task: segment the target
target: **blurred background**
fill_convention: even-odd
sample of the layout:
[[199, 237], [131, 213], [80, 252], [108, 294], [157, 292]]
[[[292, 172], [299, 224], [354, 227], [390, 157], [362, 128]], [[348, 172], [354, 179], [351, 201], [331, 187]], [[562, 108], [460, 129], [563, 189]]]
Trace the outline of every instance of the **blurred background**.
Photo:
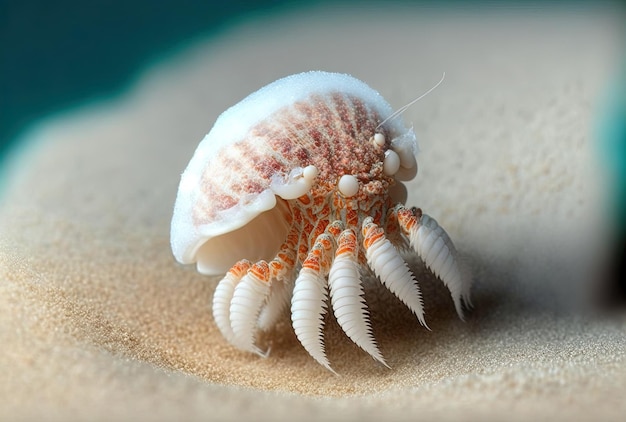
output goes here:
[[[59, 112], [118, 95], [134, 83], [143, 70], [202, 40], [217, 36], [240, 22], [314, 6], [325, 6], [330, 14], [336, 9], [363, 8], [383, 4], [388, 7], [413, 5], [417, 7], [472, 10], [500, 8], [504, 10], [555, 8], [566, 10], [618, 6], [619, 2], [575, 1], [435, 2], [388, 1], [382, 2], [253, 0], [210, 1], [190, 0], [134, 1], [76, 0], [47, 1], [43, 0], [0, 0], [0, 166], [4, 164], [8, 153], [33, 123]], [[626, 228], [626, 88], [623, 76], [624, 68], [617, 69], [613, 81], [607, 81], [606, 107], [598, 118], [599, 152], [613, 176], [615, 193], [612, 207], [619, 232], [615, 237], [616, 248], [610, 276], [614, 281], [608, 295], [610, 300], [624, 301], [626, 294], [624, 271]]]
[[303, 3], [280, 0], [237, 0], [231, 1], [167, 0], [155, 2], [149, 0], [117, 1], [95, 0], [91, 1], [65, 0], [52, 2], [44, 0], [0, 0], [0, 158], [5, 155], [9, 146], [30, 123], [51, 113], [119, 93], [131, 84], [141, 70], [199, 40], [216, 35], [241, 20], [262, 14], [277, 13], [288, 8], [298, 7]]
[[450, 9], [535, 9], [560, 7], [565, 10], [600, 6], [617, 2], [580, 1], [448, 1], [444, 2], [399, 0], [381, 1], [279, 0], [242, 0], [220, 1], [185, 0], [164, 0], [156, 2], [148, 0], [119, 1], [93, 0], [87, 2], [79, 0], [48, 1], [44, 0], [0, 0], [0, 157], [4, 157], [9, 146], [28, 125], [39, 118], [63, 109], [116, 94], [130, 85], [141, 70], [202, 39], [217, 35], [243, 20], [278, 14], [313, 6], [326, 6], [330, 14], [335, 9], [362, 8], [383, 4], [387, 7], [414, 5], [418, 7]]

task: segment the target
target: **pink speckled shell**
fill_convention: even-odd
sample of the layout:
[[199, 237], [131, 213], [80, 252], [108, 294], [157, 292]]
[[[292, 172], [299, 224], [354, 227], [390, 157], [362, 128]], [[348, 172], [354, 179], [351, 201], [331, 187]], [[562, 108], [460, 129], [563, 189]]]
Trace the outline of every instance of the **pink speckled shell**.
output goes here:
[[[281, 79], [257, 91], [223, 113], [199, 145], [182, 176], [174, 210], [171, 229], [171, 244], [175, 259], [184, 264], [197, 262], [199, 248], [213, 238], [239, 230], [265, 211], [275, 210], [268, 222], [256, 224], [257, 233], [237, 242], [265, 242], [254, 249], [248, 245], [249, 253], [257, 253], [259, 259], [272, 254], [267, 249], [278, 248], [287, 231], [284, 207], [277, 207], [276, 193], [271, 186], [289, 183], [289, 175], [293, 170], [313, 164], [319, 169], [318, 180], [336, 179], [350, 163], [352, 173], [369, 170], [366, 158], [362, 170], [354, 160], [354, 155], [372, 153], [363, 147], [375, 131], [377, 125], [392, 113], [392, 108], [378, 93], [362, 82], [348, 75], [322, 72], [308, 72]], [[388, 140], [412, 132], [404, 127], [400, 119], [393, 119], [383, 127]], [[225, 271], [229, 268], [215, 263], [201, 270], [211, 274]], [[214, 261], [228, 261], [230, 257], [216, 257]], [[220, 249], [216, 248], [212, 253], [219, 255]]]

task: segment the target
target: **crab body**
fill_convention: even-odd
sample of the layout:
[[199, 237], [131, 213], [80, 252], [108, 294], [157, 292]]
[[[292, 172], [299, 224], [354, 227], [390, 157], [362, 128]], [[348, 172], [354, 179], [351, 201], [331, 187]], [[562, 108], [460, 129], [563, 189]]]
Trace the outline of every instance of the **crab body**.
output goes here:
[[224, 113], [199, 146], [182, 176], [172, 221], [171, 244], [176, 259], [183, 264], [196, 263], [199, 272], [206, 274], [226, 274], [216, 287], [213, 300], [213, 313], [217, 326], [228, 341], [240, 349], [266, 355], [255, 343], [258, 329], [269, 330], [289, 305], [294, 332], [311, 357], [332, 371], [324, 351], [323, 324], [329, 301], [338, 323], [352, 340], [375, 359], [386, 365], [372, 335], [360, 274], [362, 269], [371, 269], [386, 287], [411, 309], [421, 323], [425, 325], [419, 285], [398, 251], [412, 247], [427, 265], [449, 287], [459, 315], [469, 300], [469, 284], [459, 270], [457, 254], [448, 236], [436, 222], [416, 208], [405, 208], [406, 190], [400, 181], [411, 179], [417, 172], [415, 134], [392, 115], [391, 108], [376, 91], [351, 76], [321, 72], [309, 72], [282, 79], [258, 91]]

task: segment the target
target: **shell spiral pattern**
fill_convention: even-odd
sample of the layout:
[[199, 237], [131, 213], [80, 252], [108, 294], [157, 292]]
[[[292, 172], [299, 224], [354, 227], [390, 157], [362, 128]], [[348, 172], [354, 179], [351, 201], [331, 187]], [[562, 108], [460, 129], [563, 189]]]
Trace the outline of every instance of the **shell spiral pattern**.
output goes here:
[[364, 83], [347, 75], [319, 72], [308, 72], [279, 80], [254, 93], [221, 115], [210, 132], [200, 144], [181, 178], [171, 229], [171, 245], [175, 258], [182, 264], [195, 263], [199, 272], [206, 274], [225, 274], [216, 287], [213, 300], [213, 313], [216, 324], [226, 340], [237, 348], [264, 356], [268, 354], [255, 343], [258, 330], [270, 330], [286, 309], [290, 308], [293, 329], [305, 350], [321, 365], [334, 372], [326, 356], [324, 342], [324, 316], [330, 310], [347, 336], [375, 360], [387, 366], [373, 335], [360, 274], [362, 266], [371, 269], [385, 287], [413, 312], [422, 325], [426, 325], [419, 284], [399, 252], [411, 248], [449, 289], [459, 316], [463, 317], [463, 308], [469, 306], [470, 281], [460, 272], [458, 254], [450, 238], [437, 222], [417, 208], [405, 208], [406, 190], [401, 182], [413, 178], [417, 171], [415, 134], [405, 127], [384, 99]]

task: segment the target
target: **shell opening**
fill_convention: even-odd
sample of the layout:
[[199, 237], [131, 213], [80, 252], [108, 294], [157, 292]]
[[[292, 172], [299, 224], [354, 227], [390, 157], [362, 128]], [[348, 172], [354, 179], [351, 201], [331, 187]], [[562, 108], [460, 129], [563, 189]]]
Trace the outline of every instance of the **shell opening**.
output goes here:
[[261, 260], [270, 260], [277, 254], [289, 231], [289, 223], [286, 213], [288, 212], [286, 203], [282, 200], [278, 199], [275, 207], [260, 214], [242, 227], [227, 233], [207, 239], [197, 250], [194, 259], [197, 264], [198, 272], [208, 275], [216, 275], [225, 273], [238, 261], [245, 258], [253, 262]]
[[346, 197], [351, 197], [357, 194], [359, 187], [359, 183], [356, 177], [352, 175], [343, 175], [340, 179], [337, 185], [338, 190]]
[[[231, 232], [244, 226], [260, 214], [276, 207], [278, 199], [272, 190], [267, 189], [257, 194], [241, 195], [238, 203], [230, 208], [217, 212], [208, 220], [203, 220], [203, 214], [194, 215], [192, 208], [197, 204], [195, 195], [188, 191], [179, 190], [176, 201], [171, 224], [170, 241], [173, 254], [177, 261], [183, 264], [191, 264], [196, 262], [196, 256], [199, 248], [209, 239]], [[183, 176], [181, 184], [187, 186], [187, 171]]]

